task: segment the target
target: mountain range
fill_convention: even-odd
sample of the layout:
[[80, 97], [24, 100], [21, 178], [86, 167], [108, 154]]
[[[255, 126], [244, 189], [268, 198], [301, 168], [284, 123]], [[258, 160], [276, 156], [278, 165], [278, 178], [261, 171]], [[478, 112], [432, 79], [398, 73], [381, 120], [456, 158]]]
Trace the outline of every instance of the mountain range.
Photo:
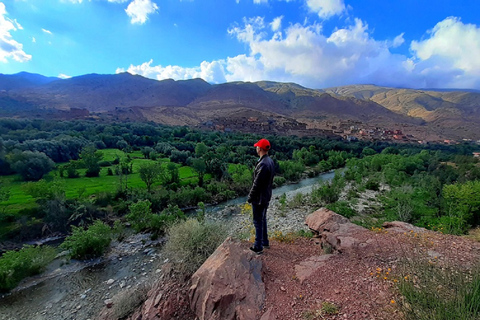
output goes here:
[[16, 117], [64, 119], [86, 118], [93, 119], [150, 121], [170, 125], [181, 125], [210, 127], [220, 130], [235, 130], [269, 132], [284, 134], [314, 135], [328, 133], [342, 135], [358, 135], [373, 139], [389, 139], [380, 132], [400, 131], [404, 139], [416, 140], [463, 139], [480, 139], [480, 92], [472, 90], [422, 90], [383, 87], [372, 85], [355, 85], [322, 89], [310, 89], [294, 83], [284, 83], [268, 81], [252, 82], [234, 82], [219, 84], [210, 84], [201, 79], [175, 81], [170, 79], [159, 81], [127, 73], [108, 75], [91, 74], [65, 79], [54, 78], [24, 72], [12, 75], [0, 75], [0, 117]]

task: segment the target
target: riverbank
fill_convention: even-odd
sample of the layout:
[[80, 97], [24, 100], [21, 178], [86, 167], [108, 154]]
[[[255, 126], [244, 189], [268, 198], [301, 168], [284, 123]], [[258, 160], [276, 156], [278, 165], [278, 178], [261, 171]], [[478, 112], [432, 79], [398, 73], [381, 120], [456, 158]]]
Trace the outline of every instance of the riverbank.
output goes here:
[[54, 320], [94, 319], [98, 313], [109, 300], [120, 292], [131, 290], [154, 280], [160, 271], [163, 261], [160, 250], [163, 240], [151, 241], [149, 235], [143, 234], [136, 234], [119, 243], [114, 241], [108, 254], [102, 258], [90, 261], [72, 261], [67, 263], [65, 259], [60, 256], [43, 274], [26, 279], [15, 289], [9, 294], [0, 297], [0, 320], [41, 320], [45, 319]]

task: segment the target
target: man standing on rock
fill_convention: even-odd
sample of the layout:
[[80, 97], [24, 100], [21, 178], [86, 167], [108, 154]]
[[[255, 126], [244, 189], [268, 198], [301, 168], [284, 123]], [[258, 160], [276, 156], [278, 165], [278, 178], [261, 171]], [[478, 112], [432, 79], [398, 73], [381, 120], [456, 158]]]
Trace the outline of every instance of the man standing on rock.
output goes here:
[[253, 223], [255, 227], [255, 240], [254, 245], [249, 249], [258, 254], [263, 253], [263, 248], [269, 248], [269, 243], [267, 231], [267, 224], [266, 213], [272, 194], [272, 190], [273, 180], [275, 172], [275, 168], [273, 160], [269, 157], [268, 152], [271, 147], [269, 140], [262, 139], [253, 145], [260, 158], [258, 161], [253, 174], [253, 183], [247, 201], [252, 204], [253, 214]]

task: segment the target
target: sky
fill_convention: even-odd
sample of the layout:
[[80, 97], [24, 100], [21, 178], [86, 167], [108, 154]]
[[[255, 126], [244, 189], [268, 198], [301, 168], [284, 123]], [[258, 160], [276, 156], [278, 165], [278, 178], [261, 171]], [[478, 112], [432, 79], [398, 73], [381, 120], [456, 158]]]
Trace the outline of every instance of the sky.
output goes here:
[[213, 84], [237, 81], [258, 81], [265, 80], [297, 83], [305, 87], [319, 89], [342, 85], [371, 84], [382, 86], [414, 88], [449, 88], [480, 89], [480, 0], [253, 0], [0, 0], [0, 73], [11, 74], [23, 71], [64, 78], [92, 73], [107, 74], [127, 72], [159, 80], [171, 78], [177, 80], [200, 78]]

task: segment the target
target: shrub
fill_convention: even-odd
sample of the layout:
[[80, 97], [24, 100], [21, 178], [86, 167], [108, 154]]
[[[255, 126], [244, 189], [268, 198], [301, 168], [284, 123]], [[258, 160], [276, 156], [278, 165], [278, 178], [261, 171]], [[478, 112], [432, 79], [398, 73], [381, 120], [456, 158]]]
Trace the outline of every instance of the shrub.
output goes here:
[[380, 183], [375, 179], [369, 179], [366, 183], [365, 185], [366, 189], [370, 190], [377, 191], [380, 189]]
[[349, 203], [345, 201], [337, 201], [337, 202], [326, 205], [326, 207], [330, 210], [334, 211], [334, 212], [343, 216], [347, 218], [350, 218], [356, 215], [356, 214], [355, 210], [351, 207]]
[[314, 204], [322, 205], [323, 206], [329, 203], [333, 203], [339, 199], [339, 192], [329, 183], [327, 182], [317, 187], [314, 187], [310, 195], [311, 201]]
[[280, 187], [281, 186], [285, 184], [286, 183], [286, 179], [284, 177], [280, 176], [275, 176], [274, 179], [273, 184], [274, 188]]
[[129, 208], [130, 212], [126, 217], [129, 222], [131, 223], [132, 227], [136, 232], [140, 232], [146, 230], [150, 225], [150, 221], [152, 217], [151, 204], [150, 200], [143, 200], [136, 203], [131, 204]]
[[173, 206], [169, 205], [159, 214], [152, 213], [151, 206], [151, 202], [148, 200], [144, 200], [130, 205], [130, 212], [126, 217], [136, 232], [147, 231], [153, 232], [154, 237], [164, 233], [171, 225], [180, 220], [185, 219], [185, 214], [181, 211], [177, 205]]
[[195, 219], [190, 219], [172, 226], [168, 232], [168, 240], [164, 248], [165, 255], [174, 263], [176, 270], [186, 275], [192, 275], [225, 239], [227, 235], [227, 230], [225, 226], [217, 223], [209, 223], [201, 224]]
[[304, 195], [300, 192], [299, 192], [295, 194], [291, 200], [291, 201], [288, 202], [288, 207], [291, 208], [296, 208], [301, 207], [304, 203]]
[[111, 241], [112, 232], [110, 227], [99, 220], [96, 220], [93, 225], [92, 225], [86, 230], [80, 227], [72, 226], [72, 235], [68, 236], [60, 246], [70, 251], [70, 257], [77, 259], [88, 259], [101, 256], [109, 245]]
[[0, 259], [0, 292], [6, 292], [16, 287], [23, 278], [37, 274], [43, 271], [46, 266], [56, 257], [56, 251], [51, 247], [46, 246], [40, 247], [26, 246], [18, 251], [7, 251]]
[[283, 217], [286, 215], [285, 213], [287, 206], [287, 200], [286, 193], [283, 193], [279, 198], [278, 202], [279, 202], [280, 215]]

